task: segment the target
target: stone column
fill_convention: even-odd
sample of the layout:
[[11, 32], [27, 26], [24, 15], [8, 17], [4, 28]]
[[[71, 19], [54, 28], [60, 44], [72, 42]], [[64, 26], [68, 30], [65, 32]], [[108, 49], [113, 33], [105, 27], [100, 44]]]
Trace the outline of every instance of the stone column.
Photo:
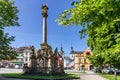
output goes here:
[[48, 13], [47, 15], [48, 9], [49, 8], [45, 5], [42, 6], [42, 11], [43, 23], [43, 37], [42, 35], [43, 39], [42, 43], [47, 43], [47, 19]]

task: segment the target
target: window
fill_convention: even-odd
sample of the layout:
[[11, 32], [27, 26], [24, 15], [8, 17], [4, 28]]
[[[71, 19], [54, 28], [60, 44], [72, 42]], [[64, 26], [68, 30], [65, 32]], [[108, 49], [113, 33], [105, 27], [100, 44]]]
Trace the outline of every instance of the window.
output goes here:
[[26, 54], [27, 55], [28, 55], [27, 51]]
[[84, 63], [86, 63], [86, 58], [84, 58]]
[[27, 61], [27, 58], [25, 58], [25, 61]]
[[80, 57], [79, 60], [80, 64], [82, 62]]
[[20, 60], [23, 61], [23, 59]]

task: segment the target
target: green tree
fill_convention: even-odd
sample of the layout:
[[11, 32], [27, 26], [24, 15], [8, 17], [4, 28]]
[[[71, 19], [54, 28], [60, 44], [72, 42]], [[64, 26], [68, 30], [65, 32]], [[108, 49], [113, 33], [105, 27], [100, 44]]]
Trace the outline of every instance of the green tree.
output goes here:
[[16, 56], [17, 56], [15, 52], [13, 50], [11, 45], [10, 47], [11, 41], [14, 41], [14, 36], [9, 36], [11, 37], [7, 36], [10, 35], [8, 33], [4, 33], [4, 29], [7, 27], [14, 26], [19, 26], [18, 21], [18, 17], [17, 12], [18, 14], [18, 10], [16, 6], [14, 6], [14, 1], [8, 0], [0, 0], [0, 60], [10, 60], [16, 58]]
[[[62, 12], [57, 21], [58, 21], [59, 24], [66, 26], [70, 26], [75, 25], [79, 26], [79, 25], [83, 27], [84, 28], [80, 31], [81, 35], [81, 38], [87, 35], [88, 35], [87, 43], [91, 50], [92, 50], [93, 54], [93, 55], [89, 57], [92, 59], [90, 59], [93, 64], [98, 64], [94, 66], [97, 66], [103, 64], [103, 65], [111, 63], [110, 64], [117, 68], [120, 68], [120, 66], [116, 66], [120, 64], [119, 55], [120, 57], [120, 52], [119, 48], [120, 44], [120, 9], [120, 1], [118, 0], [76, 0], [72, 2], [73, 7], [69, 9]], [[116, 52], [117, 49], [117, 54]], [[109, 54], [110, 56], [107, 55]], [[114, 62], [117, 61], [116, 63]]]

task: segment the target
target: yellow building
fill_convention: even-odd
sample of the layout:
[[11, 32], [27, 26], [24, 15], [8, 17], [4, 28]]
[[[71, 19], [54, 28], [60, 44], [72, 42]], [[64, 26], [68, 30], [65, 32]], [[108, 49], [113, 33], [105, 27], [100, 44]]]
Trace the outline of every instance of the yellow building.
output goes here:
[[71, 52], [73, 59], [74, 65], [74, 69], [79, 70], [84, 70], [82, 69], [86, 70], [90, 70], [92, 67], [92, 66], [87, 57], [88, 56], [92, 53], [91, 52], [89, 49], [87, 49], [84, 51], [73, 51], [73, 47], [71, 51]]

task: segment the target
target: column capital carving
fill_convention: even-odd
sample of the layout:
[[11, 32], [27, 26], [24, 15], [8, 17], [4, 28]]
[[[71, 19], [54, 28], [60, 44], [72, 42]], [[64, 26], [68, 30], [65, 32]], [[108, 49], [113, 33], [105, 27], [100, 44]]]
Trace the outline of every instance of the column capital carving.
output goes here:
[[47, 11], [48, 13], [48, 7], [45, 5], [44, 5], [41, 7], [42, 11], [42, 15], [43, 17], [47, 17], [48, 16]]

